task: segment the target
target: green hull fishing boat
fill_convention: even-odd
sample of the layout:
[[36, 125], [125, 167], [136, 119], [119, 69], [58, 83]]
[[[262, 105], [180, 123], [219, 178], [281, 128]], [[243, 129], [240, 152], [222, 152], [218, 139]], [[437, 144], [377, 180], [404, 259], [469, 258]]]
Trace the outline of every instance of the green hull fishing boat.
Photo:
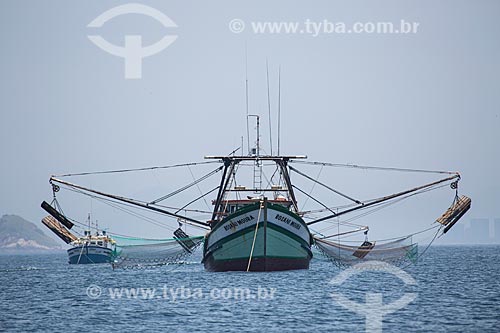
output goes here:
[[[240, 147], [227, 155], [207, 156], [203, 162], [178, 164], [157, 167], [76, 173], [50, 177], [54, 207], [44, 203], [43, 208], [52, 215], [45, 219], [46, 225], [68, 243], [77, 238], [68, 231], [78, 220], [65, 217], [56, 199], [60, 187], [102, 202], [141, 220], [173, 231], [173, 238], [152, 239], [109, 232], [117, 242], [112, 264], [114, 268], [145, 267], [180, 263], [202, 245], [202, 263], [207, 271], [275, 271], [308, 269], [313, 255], [311, 249], [314, 245], [319, 252], [340, 268], [371, 260], [402, 264], [417, 260], [419, 256], [417, 243], [414, 237], [424, 236], [433, 241], [447, 232], [471, 208], [471, 199], [458, 193], [460, 173], [452, 171], [441, 171], [305, 161], [306, 156], [280, 155], [280, 115], [278, 99], [278, 121], [277, 154], [273, 154], [270, 101], [268, 84], [270, 142], [267, 154], [261, 154], [260, 133], [260, 116], [248, 114], [248, 95], [246, 120], [248, 149], [245, 155], [243, 137]], [[385, 237], [379, 240], [368, 239], [369, 223], [358, 224], [358, 220], [391, 205], [448, 186], [452, 188], [454, 197], [452, 205], [429, 226], [398, 237]], [[179, 188], [175, 187], [167, 194], [155, 199], [148, 198], [134, 199], [137, 188], [133, 187], [128, 193], [117, 195], [69, 181], [69, 177], [98, 177], [151, 171], [157, 177], [161, 170], [175, 171], [187, 167], [193, 181]], [[385, 182], [362, 193], [366, 188], [356, 176], [357, 194], [348, 194], [320, 180], [320, 177], [327, 177], [328, 181], [346, 181], [336, 174], [325, 175], [325, 169], [344, 168], [354, 170], [392, 173], [389, 180], [398, 189], [387, 195]], [[409, 173], [431, 178], [414, 183], [394, 181], [393, 173]], [[249, 120], [253, 116], [256, 120], [256, 136], [250, 141]], [[196, 178], [191, 168], [196, 166], [210, 167], [210, 171], [203, 171], [204, 175]], [[175, 183], [179, 174], [169, 175], [162, 184]], [[303, 167], [320, 168], [319, 172], [298, 170]], [[211, 206], [206, 199], [208, 195], [212, 197], [217, 192]], [[205, 233], [200, 235], [188, 236], [201, 229]], [[211, 164], [218, 164], [217, 168], [212, 170]], [[121, 180], [121, 185], [127, 185], [126, 180]], [[96, 185], [96, 178], [89, 182]], [[211, 177], [219, 173], [221, 178]], [[171, 219], [169, 226], [165, 219]], [[290, 176], [293, 172], [293, 185]], [[413, 212], [410, 217], [415, 220]], [[320, 195], [312, 194], [321, 191]]]
[[256, 199], [242, 200], [222, 201], [223, 211], [227, 216], [216, 222], [210, 232], [205, 236], [203, 260], [204, 266], [208, 271], [269, 271], [299, 269], [308, 269], [312, 254], [311, 249], [313, 238], [307, 225], [300, 216], [292, 210], [293, 203], [285, 198], [269, 200], [265, 197]]
[[[446, 173], [445, 177], [432, 182], [378, 198], [362, 201], [348, 196], [309, 176], [290, 164], [321, 163], [302, 161], [306, 156], [261, 156], [256, 154], [248, 156], [213, 156], [205, 157], [215, 163], [222, 162], [221, 166], [189, 184], [162, 197], [149, 202], [111, 194], [63, 180], [76, 174], [50, 177], [54, 192], [61, 186], [82, 194], [88, 193], [92, 198], [123, 205], [138, 217], [133, 208], [175, 218], [179, 227], [173, 231], [173, 238], [155, 239], [132, 237], [124, 238], [117, 234], [112, 237], [117, 240], [115, 255], [112, 264], [114, 268], [147, 267], [180, 263], [201, 244], [203, 248], [202, 263], [207, 271], [275, 271], [308, 269], [312, 258], [312, 246], [338, 266], [344, 267], [371, 260], [385, 261], [395, 264], [405, 264], [418, 259], [418, 248], [412, 237], [424, 233], [431, 234], [432, 241], [449, 230], [470, 209], [471, 199], [458, 193], [459, 173], [452, 172], [383, 168], [389, 171], [407, 172]], [[429, 228], [399, 237], [381, 240], [368, 240], [368, 226], [354, 224], [352, 218], [346, 220], [340, 219], [345, 215], [360, 211], [359, 216], [364, 216], [390, 204], [441, 188], [448, 184], [454, 191], [454, 202]], [[353, 203], [336, 207], [329, 207], [291, 182], [290, 171]], [[176, 209], [160, 202], [197, 185], [217, 172], [223, 172], [217, 186]], [[70, 220], [54, 209], [45, 209], [52, 215], [50, 229], [68, 241], [71, 236], [66, 225]], [[211, 211], [186, 208], [215, 190], [217, 194]], [[253, 169], [253, 186], [249, 187], [237, 184], [237, 171], [245, 166]], [[295, 190], [323, 207], [313, 210], [302, 210], [298, 207]], [[274, 171], [268, 182], [269, 186], [263, 188], [261, 172], [263, 166], [271, 167]], [[207, 230], [205, 235], [189, 236], [186, 232], [186, 226]], [[193, 215], [210, 214], [205, 220], [198, 219]], [[352, 240], [359, 234], [364, 235], [364, 239]], [[323, 231], [332, 229], [336, 232], [329, 235]], [[319, 232], [310, 228], [323, 225]], [[368, 168], [358, 166], [344, 165], [350, 168]], [[322, 166], [333, 165], [321, 162]], [[144, 171], [144, 168], [130, 171]], [[164, 168], [179, 167], [175, 165]], [[144, 221], [152, 221], [150, 217]], [[186, 214], [181, 215], [182, 209]], [[86, 173], [77, 176], [92, 174]]]

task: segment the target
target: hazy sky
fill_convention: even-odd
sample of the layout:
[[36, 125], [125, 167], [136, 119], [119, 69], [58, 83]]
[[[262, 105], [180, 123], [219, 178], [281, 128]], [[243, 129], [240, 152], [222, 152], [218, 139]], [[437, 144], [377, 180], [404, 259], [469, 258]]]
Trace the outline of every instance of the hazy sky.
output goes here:
[[[165, 14], [178, 25], [167, 28], [151, 17], [133, 14], [116, 17], [99, 28], [88, 28], [88, 24], [101, 13], [124, 2], [116, 1], [9, 1], [0, 1], [0, 68], [2, 75], [0, 94], [0, 214], [17, 214], [37, 223], [45, 214], [39, 207], [41, 200], [50, 200], [49, 175], [60, 173], [161, 165], [202, 160], [204, 155], [228, 153], [240, 145], [241, 136], [245, 136], [245, 44], [247, 48], [250, 101], [250, 113], [260, 113], [263, 123], [263, 141], [268, 144], [265, 58], [269, 60], [273, 113], [276, 109], [278, 65], [282, 71], [282, 153], [307, 154], [310, 160], [318, 161], [461, 171], [463, 178], [460, 190], [473, 198], [473, 208], [466, 218], [500, 218], [499, 144], [500, 138], [500, 1], [142, 1]], [[292, 34], [253, 33], [251, 22], [304, 22], [308, 20], [316, 22], [398, 22], [402, 19], [420, 23], [415, 34]], [[175, 42], [159, 53], [142, 60], [142, 79], [124, 79], [124, 59], [103, 52], [86, 37], [97, 34], [115, 45], [123, 45], [125, 35], [142, 35], [143, 46], [153, 44], [167, 34], [179, 36]], [[351, 177], [349, 193], [377, 184]], [[238, 34], [230, 31], [229, 24], [234, 18], [243, 20], [246, 29]], [[440, 211], [446, 209], [452, 197], [451, 191], [446, 200], [439, 203]], [[425, 211], [429, 204], [423, 200], [415, 209]], [[121, 229], [135, 232], [140, 228], [129, 226]]]

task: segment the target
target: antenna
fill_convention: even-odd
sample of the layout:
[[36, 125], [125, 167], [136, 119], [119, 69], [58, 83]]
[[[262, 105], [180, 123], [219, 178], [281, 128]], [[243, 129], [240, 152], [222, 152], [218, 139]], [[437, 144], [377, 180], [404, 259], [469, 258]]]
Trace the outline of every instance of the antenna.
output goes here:
[[247, 154], [250, 155], [250, 143], [249, 124], [249, 118], [248, 120], [249, 114], [249, 103], [248, 82], [248, 60], [247, 49], [247, 45], [245, 42], [245, 81], [246, 101], [246, 123], [247, 137], [247, 141], [248, 149]]
[[256, 132], [257, 137], [256, 138], [256, 148], [252, 149], [252, 155], [256, 157], [254, 167], [253, 176], [255, 193], [259, 193], [259, 191], [262, 187], [262, 164], [260, 160], [259, 161], [260, 151], [260, 117], [261, 116], [252, 114], [247, 117], [254, 117], [256, 118], [256, 122], [257, 128], [256, 126], [257, 134]]
[[273, 154], [272, 135], [271, 115], [270, 93], [269, 76], [269, 70], [268, 61], [266, 57], [266, 65], [267, 85], [267, 92], [268, 108], [269, 124], [269, 128], [270, 136], [269, 134], [270, 143], [270, 147], [271, 157]]
[[278, 125], [277, 132], [278, 132], [277, 137], [277, 141], [278, 141], [277, 146], [278, 152], [277, 150], [278, 157], [280, 154], [280, 131], [281, 111], [281, 86], [280, 82], [281, 72], [281, 66], [279, 66], [278, 77]]
[[260, 156], [260, 117], [259, 115], [251, 114], [247, 116], [247, 120], [249, 116], [250, 117], [255, 117], [256, 119], [256, 143], [255, 154], [256, 156]]

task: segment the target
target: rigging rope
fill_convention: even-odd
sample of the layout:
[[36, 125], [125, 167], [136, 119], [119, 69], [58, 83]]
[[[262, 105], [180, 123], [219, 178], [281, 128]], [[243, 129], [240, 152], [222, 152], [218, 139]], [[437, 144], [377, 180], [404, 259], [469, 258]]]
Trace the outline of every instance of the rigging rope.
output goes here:
[[[174, 232], [175, 228], [171, 227], [161, 222], [151, 218], [138, 213], [132, 211], [132, 210], [121, 207], [118, 205], [139, 209], [145, 210], [147, 209], [137, 207], [132, 205], [108, 199], [93, 195], [77, 189], [69, 188], [63, 188], [66, 190], [88, 196], [94, 199], [98, 200], [107, 205], [124, 212], [141, 219], [152, 224], [166, 229]], [[166, 216], [165, 215], [155, 212], [154, 213], [159, 215]], [[79, 222], [77, 223], [79, 224], [85, 225]]]
[[[175, 215], [176, 214], [183, 210], [188, 206], [206, 196], [211, 193], [220, 188], [218, 187], [220, 186], [216, 186], [216, 187], [212, 189], [205, 193], [202, 193], [202, 195], [192, 200], [186, 204], [182, 207], [175, 211]], [[210, 214], [212, 212], [206, 212]]]
[[[423, 251], [418, 256], [417, 254], [416, 261], [417, 261], [421, 259], [436, 239], [443, 226], [441, 224], [438, 229], [434, 235], [432, 239], [427, 245]], [[402, 269], [405, 269], [411, 265], [412, 264], [411, 262], [406, 265], [407, 266], [402, 267]], [[428, 230], [430, 230], [429, 228]]]
[[178, 168], [176, 167], [193, 166], [198, 165], [218, 163], [218, 161], [205, 161], [201, 162], [196, 162], [190, 163], [178, 164], [163, 166], [148, 167], [140, 168], [123, 169], [103, 171], [88, 172], [76, 173], [71, 173], [52, 176], [55, 177], [61, 177], [59, 178], [65, 177], [80, 176], [93, 175], [106, 174], [123, 173], [141, 171], [145, 171], [161, 169]]
[[[415, 196], [432, 190], [436, 190], [440, 188], [448, 186], [447, 184], [436, 186], [429, 188], [420, 190], [420, 191], [404, 196], [395, 200], [384, 203], [384, 202], [371, 206], [370, 207], [376, 207], [360, 214], [354, 216], [342, 222], [347, 223], [365, 216], [369, 215], [389, 206], [400, 202], [413, 196]], [[330, 226], [319, 230], [319, 232], [324, 232], [333, 228], [335, 226]], [[359, 210], [365, 209], [364, 207]]]
[[247, 267], [246, 271], [248, 272], [249, 271], [252, 260], [253, 253], [256, 240], [256, 238], [260, 221], [260, 217], [263, 206], [262, 203], [260, 203], [257, 221], [252, 244], [251, 250]]
[[147, 204], [152, 205], [153, 205], [165, 200], [175, 195], [180, 193], [189, 188], [197, 184], [215, 174], [224, 168], [224, 166], [221, 166], [189, 184], [182, 187], [164, 196], [152, 201]]
[[[356, 206], [356, 204], [350, 204], [346, 205], [336, 206], [321, 208], [323, 209], [318, 209], [306, 211], [302, 211], [301, 213], [304, 214], [303, 218], [308, 219], [314, 219], [316, 218], [312, 216], [312, 214], [325, 212], [326, 211], [330, 211], [334, 210], [351, 208]], [[427, 189], [428, 191], [438, 189], [442, 187], [447, 187], [448, 185], [449, 184], [444, 184], [444, 185], [433, 188]], [[363, 202], [371, 202], [377, 200], [378, 198], [370, 199], [368, 199]], [[424, 191], [417, 193], [417, 194], [425, 192], [426, 191]]]
[[[63, 189], [84, 195], [100, 201], [103, 203], [116, 209], [122, 211], [140, 219], [152, 224], [166, 229], [170, 231], [174, 231], [176, 229], [162, 222], [152, 218], [138, 213], [124, 207], [134, 208], [134, 209], [147, 211], [158, 215], [165, 216], [165, 215], [160, 213], [136, 206], [132, 205], [122, 202], [100, 197], [74, 188], [68, 187], [63, 187]], [[200, 212], [210, 214], [210, 212], [207, 212], [195, 210], [182, 209], [185, 211], [196, 212]], [[73, 219], [69, 219], [85, 227], [87, 226]], [[201, 226], [194, 224], [190, 224], [196, 227], [201, 228]], [[177, 209], [172, 207], [168, 207], [166, 208]]]
[[[205, 195], [204, 195], [199, 185], [200, 184], [196, 184], [197, 187], [199, 191], [200, 195], [202, 195], [202, 197], [205, 203], [208, 210], [210, 210], [210, 207], [207, 202], [205, 198], [206, 193]], [[194, 181], [196, 181], [196, 178], [193, 173], [189, 165], [188, 168], [188, 169]]]
[[290, 170], [294, 171], [300, 175], [322, 186], [339, 195], [345, 198], [358, 204], [363, 204], [358, 200], [353, 198], [341, 192], [334, 189], [329, 186], [318, 181], [309, 176], [295, 168], [291, 166], [289, 166]]
[[305, 161], [299, 160], [290, 160], [289, 163], [294, 163], [312, 165], [318, 165], [335, 167], [346, 168], [353, 168], [370, 170], [389, 171], [407, 172], [422, 173], [445, 174], [458, 174], [460, 173], [452, 171], [432, 170], [418, 169], [402, 168], [388, 167], [370, 166], [351, 164], [332, 163], [324, 162]]
[[[313, 200], [327, 209], [332, 213], [335, 214], [337, 213], [330, 209], [325, 205], [318, 200], [308, 194], [304, 191], [294, 185], [291, 186], [296, 189], [300, 192], [311, 198]], [[356, 224], [346, 222], [342, 221], [342, 222], [339, 221], [338, 223], [354, 226], [359, 227], [364, 227], [364, 226]]]
[[199, 225], [208, 228], [208, 224], [205, 222], [199, 221], [187, 216], [181, 216], [177, 214], [161, 209], [157, 206], [149, 205], [148, 203], [144, 203], [138, 200], [130, 199], [125, 197], [109, 194], [99, 191], [91, 189], [55, 178], [51, 176], [50, 182], [56, 182], [59, 184], [78, 189], [88, 192], [93, 193], [97, 195], [110, 198], [114, 200], [128, 203], [132, 205], [141, 207], [145, 208], [162, 213], [166, 215], [174, 217], [183, 219]]
[[318, 180], [319, 180], [320, 177], [323, 170], [323, 166], [322, 165], [315, 180], [313, 183], [308, 195], [307, 195], [306, 199], [303, 204], [301, 210], [303, 210], [309, 199], [312, 195], [312, 193], [314, 190]]

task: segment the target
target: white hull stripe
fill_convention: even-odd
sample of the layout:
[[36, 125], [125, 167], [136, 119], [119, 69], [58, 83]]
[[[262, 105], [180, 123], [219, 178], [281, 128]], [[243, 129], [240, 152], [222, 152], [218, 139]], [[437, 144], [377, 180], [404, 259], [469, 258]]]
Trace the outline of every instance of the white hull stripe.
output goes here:
[[[259, 212], [259, 210], [257, 209], [237, 216], [224, 222], [225, 223], [216, 229], [208, 236], [207, 240], [208, 242], [207, 247], [211, 246], [222, 239], [231, 235], [243, 229], [256, 225]], [[310, 235], [306, 227], [295, 218], [290, 215], [268, 207], [267, 210], [267, 222], [278, 226], [285, 229], [301, 238], [309, 244], [310, 240]], [[264, 213], [261, 211], [259, 222], [264, 221]]]

